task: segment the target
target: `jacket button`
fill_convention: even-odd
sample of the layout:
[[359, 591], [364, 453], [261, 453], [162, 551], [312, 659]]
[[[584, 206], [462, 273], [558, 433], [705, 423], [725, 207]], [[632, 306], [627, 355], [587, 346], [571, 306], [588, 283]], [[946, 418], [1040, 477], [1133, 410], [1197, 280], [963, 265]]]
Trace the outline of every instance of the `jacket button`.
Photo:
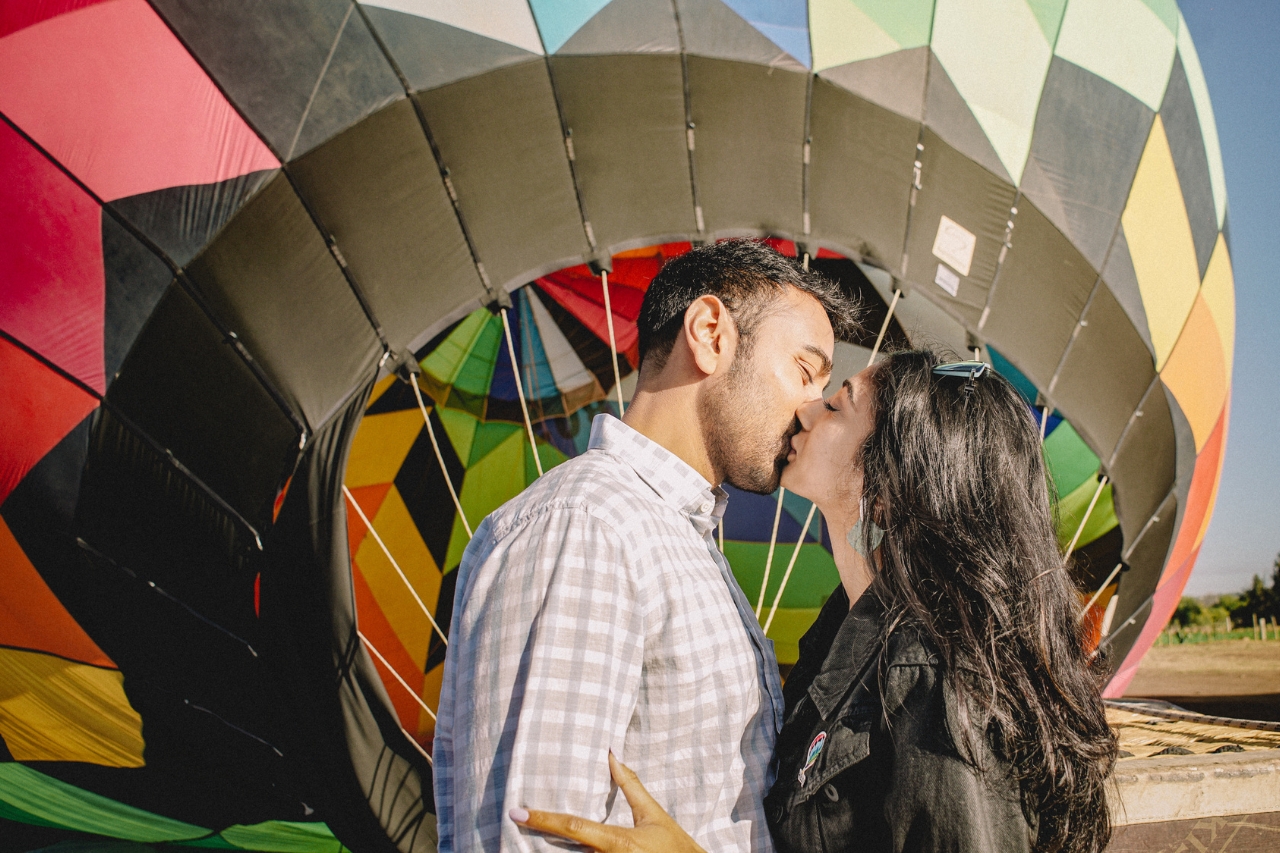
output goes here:
[[829, 801], [836, 802], [839, 800], [839, 794], [835, 787], [829, 783], [823, 787], [823, 792]]

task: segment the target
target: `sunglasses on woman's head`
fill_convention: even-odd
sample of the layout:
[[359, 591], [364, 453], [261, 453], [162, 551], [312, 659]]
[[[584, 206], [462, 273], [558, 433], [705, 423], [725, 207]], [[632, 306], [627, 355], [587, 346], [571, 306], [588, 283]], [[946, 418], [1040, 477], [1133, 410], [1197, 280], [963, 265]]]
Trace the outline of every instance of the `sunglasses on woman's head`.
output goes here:
[[965, 387], [966, 394], [973, 392], [975, 379], [982, 377], [990, 366], [986, 362], [974, 361], [961, 361], [934, 366], [932, 372], [936, 375], [955, 378], [963, 378], [968, 380]]

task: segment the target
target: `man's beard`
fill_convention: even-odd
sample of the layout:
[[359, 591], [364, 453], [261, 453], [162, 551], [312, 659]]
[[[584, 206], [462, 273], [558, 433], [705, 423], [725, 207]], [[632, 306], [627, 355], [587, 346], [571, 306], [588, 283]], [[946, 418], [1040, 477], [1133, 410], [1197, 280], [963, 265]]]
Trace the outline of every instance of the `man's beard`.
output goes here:
[[801, 428], [795, 416], [780, 433], [772, 433], [773, 426], [760, 424], [756, 418], [754, 404], [765, 396], [755, 375], [750, 369], [752, 360], [739, 351], [722, 381], [705, 389], [698, 402], [698, 415], [712, 468], [723, 476], [724, 481], [741, 490], [759, 494], [770, 494], [776, 490], [790, 450], [790, 440]]

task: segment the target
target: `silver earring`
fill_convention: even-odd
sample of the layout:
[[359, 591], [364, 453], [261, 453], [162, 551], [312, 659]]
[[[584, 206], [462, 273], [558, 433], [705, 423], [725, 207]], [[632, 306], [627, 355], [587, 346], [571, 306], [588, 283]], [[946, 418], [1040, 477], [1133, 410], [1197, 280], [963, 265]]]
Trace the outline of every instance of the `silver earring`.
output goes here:
[[[860, 516], [849, 531], [846, 538], [851, 547], [864, 558], [879, 547], [883, 539], [885, 531], [873, 521], [867, 519], [865, 502], [865, 498], [860, 504]], [[864, 538], [864, 521], [868, 526], [866, 535]]]

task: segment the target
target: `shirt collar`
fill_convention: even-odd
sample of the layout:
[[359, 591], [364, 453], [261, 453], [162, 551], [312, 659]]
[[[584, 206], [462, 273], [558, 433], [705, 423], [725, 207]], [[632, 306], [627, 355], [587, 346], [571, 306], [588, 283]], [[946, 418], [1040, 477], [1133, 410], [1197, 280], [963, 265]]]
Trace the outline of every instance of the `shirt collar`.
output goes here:
[[728, 496], [722, 488], [712, 485], [700, 474], [671, 451], [640, 433], [610, 414], [602, 413], [593, 418], [588, 448], [601, 450], [614, 456], [634, 470], [664, 502], [688, 517], [701, 536], [716, 528], [725, 512]]

